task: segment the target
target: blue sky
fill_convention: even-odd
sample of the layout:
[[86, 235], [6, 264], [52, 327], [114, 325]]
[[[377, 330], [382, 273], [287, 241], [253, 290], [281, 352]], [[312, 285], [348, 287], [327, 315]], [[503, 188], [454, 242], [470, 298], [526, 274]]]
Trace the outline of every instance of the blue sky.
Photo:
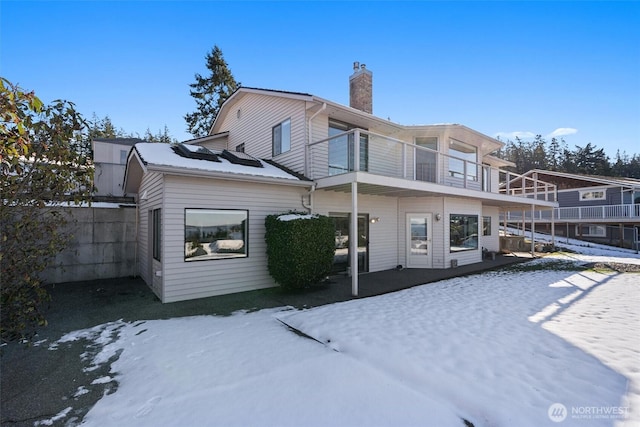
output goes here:
[[458, 1], [438, 2], [340, 2], [150, 1], [72, 2], [1, 1], [0, 6], [0, 75], [35, 92], [46, 102], [59, 98], [71, 100], [86, 117], [107, 115], [123, 130], [143, 134], [148, 127], [154, 134], [166, 125], [177, 139], [189, 139], [183, 115], [196, 109], [188, 90], [196, 72], [206, 73], [204, 56], [217, 43], [237, 80], [247, 86], [309, 93], [348, 105], [348, 80], [354, 60], [365, 64], [373, 72], [374, 114], [404, 124], [459, 123], [503, 140], [519, 135], [561, 136], [571, 147], [593, 143], [613, 158], [617, 150], [640, 154], [640, 2], [560, 2]]

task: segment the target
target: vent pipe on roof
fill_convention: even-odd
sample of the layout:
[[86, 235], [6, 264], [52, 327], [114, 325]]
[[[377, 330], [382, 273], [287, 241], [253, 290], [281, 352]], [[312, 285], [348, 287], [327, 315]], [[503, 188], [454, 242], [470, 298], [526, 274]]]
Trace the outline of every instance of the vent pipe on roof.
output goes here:
[[353, 65], [354, 73], [349, 77], [350, 91], [350, 107], [372, 114], [372, 72], [366, 68], [366, 65], [355, 61]]

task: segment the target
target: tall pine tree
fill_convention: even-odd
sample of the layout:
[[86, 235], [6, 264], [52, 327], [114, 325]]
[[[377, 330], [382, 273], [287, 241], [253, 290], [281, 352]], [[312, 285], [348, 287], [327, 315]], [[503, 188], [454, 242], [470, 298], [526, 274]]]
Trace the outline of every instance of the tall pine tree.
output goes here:
[[187, 123], [187, 131], [195, 137], [202, 137], [208, 134], [223, 103], [240, 85], [234, 78], [227, 64], [219, 47], [216, 44], [213, 49], [206, 55], [206, 66], [210, 73], [209, 75], [203, 76], [198, 73], [195, 74], [195, 83], [190, 84], [191, 89], [189, 94], [195, 99], [197, 106], [197, 110], [184, 116]]

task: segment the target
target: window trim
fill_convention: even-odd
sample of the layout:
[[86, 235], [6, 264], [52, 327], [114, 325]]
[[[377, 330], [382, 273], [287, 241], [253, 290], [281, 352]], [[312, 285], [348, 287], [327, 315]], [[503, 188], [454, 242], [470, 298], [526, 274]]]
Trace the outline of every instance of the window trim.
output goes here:
[[[249, 257], [249, 219], [250, 211], [246, 209], [208, 208], [192, 208], [184, 207], [184, 230], [183, 243], [184, 247], [183, 252], [184, 262], [212, 261], [225, 260], [240, 259]], [[242, 231], [243, 235], [243, 253], [234, 254], [231, 252], [226, 252], [227, 255], [223, 256], [218, 256], [210, 255], [206, 257], [193, 258], [193, 256], [187, 257], [187, 217], [188, 211], [208, 211], [214, 213], [244, 213], [244, 230]], [[217, 239], [220, 240], [230, 240], [228, 239]]]
[[[588, 202], [595, 201], [606, 200], [606, 193], [607, 193], [606, 189], [602, 189], [596, 190], [593, 189], [589, 190], [579, 190], [579, 201], [582, 202]], [[585, 198], [585, 194], [590, 194], [598, 193], [602, 193], [602, 196], [598, 197], [595, 197]]]
[[[287, 152], [291, 150], [291, 118], [287, 118], [289, 119], [284, 120], [277, 125], [272, 127], [272, 157], [275, 157], [279, 155]], [[282, 129], [284, 123], [288, 123], [288, 140], [286, 148], [284, 150], [282, 144], [283, 140], [282, 135], [283, 137]], [[276, 136], [276, 132], [279, 132], [278, 136]]]

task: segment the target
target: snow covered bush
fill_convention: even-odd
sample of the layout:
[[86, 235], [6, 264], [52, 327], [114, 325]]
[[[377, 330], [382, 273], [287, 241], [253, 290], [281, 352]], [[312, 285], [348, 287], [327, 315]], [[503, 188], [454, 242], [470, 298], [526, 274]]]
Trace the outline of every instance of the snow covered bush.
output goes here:
[[268, 263], [268, 269], [270, 274], [278, 284], [287, 289], [299, 289], [308, 287], [322, 280], [331, 272], [335, 247], [334, 239], [335, 231], [333, 220], [327, 216], [293, 212], [285, 214], [267, 216], [265, 220]]

